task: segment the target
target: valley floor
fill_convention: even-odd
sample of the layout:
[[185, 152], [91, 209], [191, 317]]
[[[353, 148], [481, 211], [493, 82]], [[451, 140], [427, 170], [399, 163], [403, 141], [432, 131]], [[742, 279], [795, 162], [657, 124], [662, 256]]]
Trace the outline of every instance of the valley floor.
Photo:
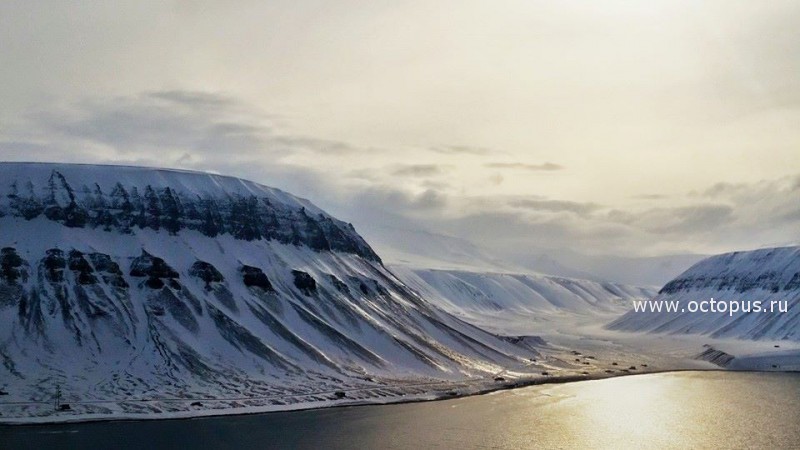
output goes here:
[[[617, 318], [616, 314], [598, 315], [578, 315], [574, 314], [552, 315], [545, 317], [525, 317], [501, 313], [491, 316], [484, 314], [478, 316], [460, 311], [449, 311], [463, 319], [491, 332], [508, 335], [526, 335], [534, 333], [549, 344], [543, 350], [555, 358], [565, 359], [574, 363], [585, 363], [577, 360], [587, 355], [595, 356], [597, 364], [588, 364], [589, 369], [596, 371], [602, 368], [602, 361], [619, 361], [619, 369], [633, 365], [638, 366], [637, 370], [648, 369], [661, 371], [682, 370], [724, 369], [750, 371], [800, 371], [800, 342], [788, 341], [721, 339], [700, 335], [656, 334], [623, 332], [605, 329], [604, 325]], [[574, 349], [584, 354], [569, 358]], [[726, 356], [712, 360], [713, 356]], [[623, 360], [630, 364], [623, 365]]]

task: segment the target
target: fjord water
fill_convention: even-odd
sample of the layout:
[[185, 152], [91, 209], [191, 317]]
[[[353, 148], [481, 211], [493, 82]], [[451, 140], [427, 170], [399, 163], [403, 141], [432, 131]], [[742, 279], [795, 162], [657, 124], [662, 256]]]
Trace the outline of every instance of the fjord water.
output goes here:
[[49, 426], [0, 427], [0, 442], [3, 448], [111, 448], [115, 449], [226, 448], [256, 449], [269, 448], [572, 448], [760, 448], [800, 448], [800, 374], [713, 372], [677, 372], [634, 376], [557, 385], [544, 385], [444, 401], [209, 418], [185, 420], [107, 422]]

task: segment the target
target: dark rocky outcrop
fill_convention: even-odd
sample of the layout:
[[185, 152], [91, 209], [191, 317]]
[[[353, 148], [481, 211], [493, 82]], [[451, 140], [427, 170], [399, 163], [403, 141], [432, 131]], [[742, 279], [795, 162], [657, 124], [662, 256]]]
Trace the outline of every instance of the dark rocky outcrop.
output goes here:
[[68, 256], [68, 268], [75, 273], [78, 284], [85, 285], [96, 284], [98, 281], [94, 274], [94, 270], [81, 251], [71, 250]]
[[389, 291], [382, 285], [376, 280], [372, 279], [368, 280], [370, 281], [377, 294], [381, 296], [387, 296], [389, 295]]
[[366, 278], [350, 277], [350, 281], [357, 283], [362, 294], [369, 297], [377, 295], [380, 296], [384, 296], [389, 295], [389, 291], [376, 280], [371, 278]]
[[790, 280], [786, 284], [783, 289], [786, 291], [796, 290], [800, 290], [800, 272], [796, 272]]
[[207, 289], [210, 289], [211, 283], [220, 282], [224, 281], [223, 275], [211, 264], [207, 262], [198, 260], [193, 264], [189, 270], [189, 274], [204, 281]]
[[134, 277], [148, 277], [144, 284], [151, 289], [159, 289], [165, 286], [165, 279], [172, 288], [180, 288], [175, 279], [179, 278], [179, 274], [162, 259], [152, 255], [143, 250], [141, 256], [134, 259], [131, 264], [130, 275]]
[[88, 256], [95, 269], [101, 276], [104, 282], [112, 286], [119, 288], [128, 288], [129, 286], [127, 282], [124, 278], [123, 274], [118, 264], [111, 259], [110, 256], [102, 253], [90, 253]]
[[260, 268], [244, 265], [240, 270], [242, 274], [244, 284], [249, 287], [258, 287], [268, 292], [275, 291], [269, 279]]
[[28, 265], [17, 253], [15, 248], [7, 247], [0, 250], [0, 308], [17, 306], [24, 308], [27, 298], [25, 290], [22, 283], [26, 283], [28, 278]]
[[47, 280], [53, 283], [59, 283], [64, 281], [64, 270], [67, 266], [63, 251], [59, 249], [55, 248], [46, 251], [46, 256], [41, 261], [41, 267]]
[[712, 363], [721, 367], [727, 367], [735, 358], [734, 356], [713, 347], [707, 344], [703, 346], [706, 349], [702, 352], [694, 356], [694, 359], [707, 361]]
[[20, 281], [23, 282], [27, 281], [28, 274], [24, 267], [24, 260], [19, 256], [14, 248], [10, 247], [6, 247], [0, 250], [0, 280], [1, 280], [9, 284], [14, 284]]
[[332, 274], [327, 274], [330, 281], [337, 290], [342, 293], [349, 294], [350, 290], [347, 284], [340, 280], [339, 278]]
[[130, 275], [134, 277], [143, 277], [147, 276], [161, 278], [179, 278], [179, 274], [173, 269], [161, 258], [152, 255], [142, 250], [142, 255], [134, 259], [131, 265]]
[[310, 295], [317, 291], [317, 287], [316, 282], [313, 277], [309, 274], [305, 272], [298, 270], [291, 270], [294, 277], [294, 285], [302, 292], [306, 295]]

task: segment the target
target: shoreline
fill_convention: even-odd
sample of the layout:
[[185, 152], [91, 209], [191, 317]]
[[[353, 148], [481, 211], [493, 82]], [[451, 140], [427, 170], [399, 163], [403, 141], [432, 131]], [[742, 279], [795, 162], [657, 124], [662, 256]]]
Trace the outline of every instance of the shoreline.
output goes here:
[[[704, 369], [700, 368], [682, 369], [670, 369], [643, 371], [636, 373], [573, 375], [516, 380], [494, 386], [483, 386], [473, 391], [461, 393], [454, 391], [421, 394], [416, 398], [406, 398], [402, 395], [382, 402], [358, 400], [350, 401], [334, 401], [317, 405], [309, 402], [303, 404], [266, 407], [251, 407], [156, 413], [148, 415], [138, 414], [100, 415], [77, 415], [57, 420], [50, 416], [44, 417], [33, 417], [5, 418], [0, 415], [0, 427], [54, 426], [106, 422], [134, 422], [158, 420], [185, 420], [221, 417], [308, 411], [337, 408], [395, 405], [457, 399], [488, 394], [501, 391], [518, 389], [542, 385], [575, 383], [589, 381], [597, 381], [623, 377], [686, 372], [731, 372], [754, 373], [800, 373], [800, 371], [733, 370], [720, 368]], [[459, 384], [453, 383], [453, 389], [458, 388]], [[190, 402], [197, 400], [188, 399], [181, 401]]]
[[[58, 412], [46, 401], [10, 401], [0, 404], [0, 423], [1, 427], [48, 425], [120, 421], [180, 420], [213, 417], [307, 411], [321, 409], [361, 406], [389, 405], [460, 398], [546, 384], [563, 384], [584, 381], [595, 381], [626, 376], [678, 372], [724, 372], [785, 373], [800, 372], [800, 348], [783, 349], [775, 353], [770, 342], [763, 345], [692, 338], [665, 341], [657, 336], [646, 340], [616, 333], [598, 333], [589, 328], [576, 335], [555, 334], [541, 350], [540, 363], [527, 363], [478, 378], [433, 381], [385, 380], [387, 384], [340, 389], [347, 394], [339, 398], [335, 390], [288, 393], [279, 395], [227, 398], [166, 398], [110, 400], [64, 401], [73, 407], [71, 411]], [[721, 365], [701, 356], [709, 349], [739, 356], [733, 360], [738, 363]], [[788, 365], [782, 360], [776, 371], [776, 357], [789, 358]], [[637, 367], [631, 371], [624, 367]]]

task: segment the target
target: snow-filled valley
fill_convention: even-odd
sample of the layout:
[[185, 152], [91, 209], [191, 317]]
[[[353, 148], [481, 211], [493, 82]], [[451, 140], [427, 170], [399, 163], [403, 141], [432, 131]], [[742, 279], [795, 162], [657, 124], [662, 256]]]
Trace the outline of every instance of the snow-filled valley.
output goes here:
[[391, 270], [416, 291], [445, 310], [484, 329], [503, 334], [516, 334], [545, 333], [556, 327], [575, 321], [598, 323], [615, 318], [630, 309], [633, 300], [643, 300], [651, 297], [655, 294], [654, 290], [621, 284], [526, 273], [480, 272], [460, 270], [426, 269], [407, 266], [391, 265]]
[[[538, 350], [545, 356], [568, 363], [583, 365], [591, 375], [616, 375], [656, 370], [711, 369], [790, 371], [800, 370], [800, 342], [792, 337], [797, 333], [797, 293], [794, 286], [799, 258], [797, 247], [744, 252], [707, 258], [665, 285], [660, 294], [652, 289], [612, 283], [535, 274], [436, 269], [391, 265], [392, 271], [427, 299], [456, 316], [487, 330], [503, 334], [535, 336], [539, 343]], [[634, 312], [633, 302], [665, 300], [699, 300], [712, 297], [719, 299], [758, 299], [765, 302], [786, 301], [789, 306], [787, 313], [775, 314], [755, 313], [730, 316], [719, 313], [670, 314]], [[702, 324], [719, 327], [703, 328]]]

